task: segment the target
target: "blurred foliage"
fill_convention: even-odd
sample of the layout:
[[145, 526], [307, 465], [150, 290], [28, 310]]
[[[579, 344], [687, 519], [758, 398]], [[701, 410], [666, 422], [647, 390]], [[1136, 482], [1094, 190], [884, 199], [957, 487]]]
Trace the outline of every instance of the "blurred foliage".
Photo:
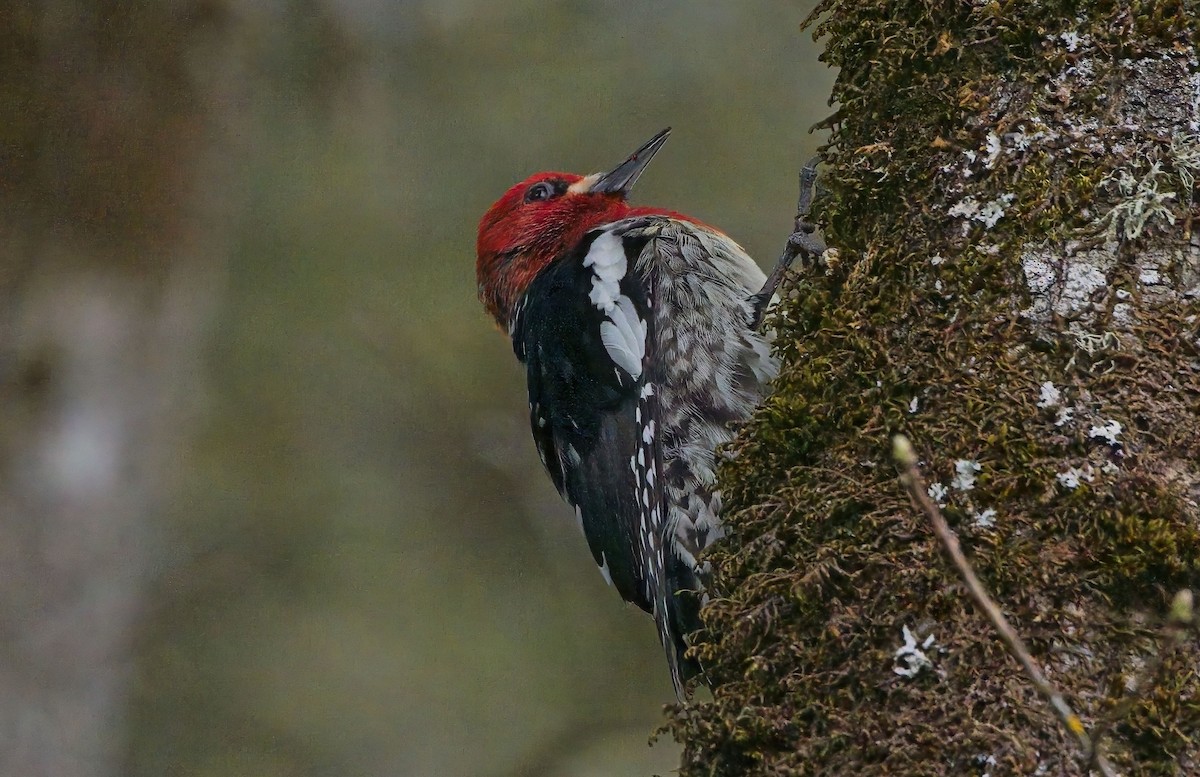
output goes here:
[[266, 5], [231, 4], [225, 22], [245, 47], [249, 103], [227, 107], [248, 126], [254, 151], [233, 191], [212, 193], [240, 201], [224, 304], [208, 359], [210, 381], [194, 387], [207, 418], [201, 437], [179, 466], [185, 485], [160, 533], [160, 572], [138, 640], [127, 769], [129, 775], [492, 774], [641, 774], [674, 768], [678, 751], [667, 741], [648, 749], [645, 742], [671, 692], [651, 622], [605, 587], [568, 512], [541, 471], [528, 436], [522, 379], [506, 339], [492, 329], [474, 297], [474, 232], [479, 215], [505, 188], [539, 167], [589, 172], [608, 167], [666, 124], [677, 129], [634, 198], [681, 210], [722, 226], [768, 264], [790, 228], [798, 168], [817, 143], [806, 129], [825, 115], [829, 81], [799, 26], [809, 3], [689, 4], [416, 2], [280, 0]]

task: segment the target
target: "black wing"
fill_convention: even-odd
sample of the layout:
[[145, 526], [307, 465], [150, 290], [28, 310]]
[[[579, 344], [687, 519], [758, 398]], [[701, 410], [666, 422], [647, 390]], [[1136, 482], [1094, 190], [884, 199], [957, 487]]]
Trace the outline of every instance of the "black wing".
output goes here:
[[[640, 364], [631, 371], [614, 361], [611, 343], [605, 346], [606, 313], [592, 300], [596, 271], [583, 263], [593, 242], [606, 233], [591, 232], [576, 252], [539, 274], [531, 284], [513, 316], [512, 335], [515, 353], [526, 366], [532, 431], [541, 459], [561, 495], [575, 508], [594, 559], [623, 598], [652, 613], [652, 593], [647, 587], [643, 556], [636, 550], [642, 541], [637, 462], [641, 432], [637, 416], [641, 389]], [[636, 276], [633, 265], [641, 246], [620, 244], [628, 253], [627, 269], [619, 279], [619, 291], [642, 322], [648, 321], [649, 307], [645, 288]]]

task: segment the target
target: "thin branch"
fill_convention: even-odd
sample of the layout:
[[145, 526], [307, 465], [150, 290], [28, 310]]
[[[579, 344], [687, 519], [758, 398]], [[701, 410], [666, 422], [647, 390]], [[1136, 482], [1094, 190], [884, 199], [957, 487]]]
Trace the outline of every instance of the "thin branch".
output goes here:
[[936, 503], [928, 496], [925, 484], [917, 467], [915, 455], [908, 439], [900, 434], [893, 437], [893, 455], [901, 472], [901, 479], [913, 503], [930, 519], [934, 530], [960, 576], [966, 584], [972, 599], [988, 619], [1008, 650], [1018, 660], [1035, 689], [1047, 700], [1062, 724], [1074, 737], [1082, 752], [1081, 761], [1092, 766], [1104, 777], [1116, 777], [1116, 773], [1103, 755], [1093, 748], [1092, 740], [1079, 717], [1073, 711], [1062, 694], [1050, 683], [1019, 636], [1008, 622], [977, 576], [961, 550], [957, 537], [949, 527]]

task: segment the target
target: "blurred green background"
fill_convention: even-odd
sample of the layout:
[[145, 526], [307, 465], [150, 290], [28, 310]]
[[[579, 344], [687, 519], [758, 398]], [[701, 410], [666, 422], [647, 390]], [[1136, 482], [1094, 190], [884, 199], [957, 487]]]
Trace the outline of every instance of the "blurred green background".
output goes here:
[[542, 472], [528, 434], [523, 380], [506, 338], [491, 326], [475, 298], [474, 241], [478, 217], [510, 184], [541, 168], [587, 173], [610, 167], [662, 127], [676, 130], [639, 185], [634, 200], [680, 210], [722, 227], [769, 266], [789, 231], [799, 168], [820, 140], [806, 129], [824, 116], [831, 75], [817, 61], [818, 50], [799, 26], [812, 3], [484, 2], [480, 0], [279, 0], [235, 9], [251, 99], [235, 107], [249, 151], [226, 192], [236, 221], [202, 380], [193, 389], [201, 410], [199, 431], [179, 466], [183, 478], [158, 539], [162, 556], [138, 633], [125, 771], [129, 775], [626, 775], [670, 772], [679, 757], [674, 742], [646, 743], [672, 693], [652, 623], [605, 586], [572, 519]]

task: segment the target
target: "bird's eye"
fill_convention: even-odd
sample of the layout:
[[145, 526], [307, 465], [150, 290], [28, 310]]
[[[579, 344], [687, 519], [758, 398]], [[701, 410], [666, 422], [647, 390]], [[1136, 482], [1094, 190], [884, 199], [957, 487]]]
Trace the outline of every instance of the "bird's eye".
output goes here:
[[534, 185], [528, 189], [525, 195], [525, 202], [531, 202], [543, 201], [553, 197], [556, 193], [554, 186], [548, 182], [541, 182]]

